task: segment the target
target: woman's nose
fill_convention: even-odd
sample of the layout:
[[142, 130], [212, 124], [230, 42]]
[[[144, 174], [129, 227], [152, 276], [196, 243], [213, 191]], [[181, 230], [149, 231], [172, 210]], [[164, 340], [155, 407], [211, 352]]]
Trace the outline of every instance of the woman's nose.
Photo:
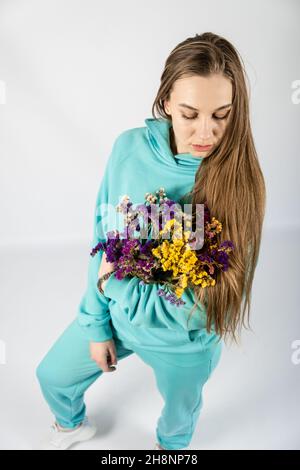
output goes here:
[[213, 124], [209, 122], [207, 121], [209, 120], [203, 120], [198, 126], [195, 132], [196, 140], [200, 145], [206, 145], [210, 144], [213, 136]]
[[196, 135], [195, 141], [199, 144], [202, 145], [206, 145], [210, 144], [212, 139], [213, 135], [212, 129], [201, 129], [197, 131], [195, 135]]

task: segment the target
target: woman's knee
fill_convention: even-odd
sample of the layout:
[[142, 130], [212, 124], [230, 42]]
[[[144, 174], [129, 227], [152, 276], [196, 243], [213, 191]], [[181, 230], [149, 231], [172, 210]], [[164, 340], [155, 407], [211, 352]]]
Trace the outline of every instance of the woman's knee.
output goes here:
[[49, 358], [44, 358], [38, 365], [36, 368], [36, 376], [40, 384], [49, 386], [64, 387], [72, 385], [73, 383], [72, 377], [70, 377], [70, 374], [60, 368], [58, 363], [53, 364], [50, 360], [49, 362]]
[[81, 360], [85, 360], [85, 355], [88, 355], [85, 341], [81, 342], [81, 337], [78, 337], [77, 321], [75, 319], [64, 331], [58, 338], [45, 355], [36, 368], [36, 376], [40, 383], [45, 383], [49, 385], [64, 386], [72, 385], [74, 383], [76, 374], [81, 366]]
[[38, 365], [35, 370], [35, 373], [37, 378], [40, 383], [45, 381], [45, 380], [47, 376], [47, 372], [46, 368], [44, 364], [44, 363], [43, 359]]
[[53, 382], [54, 377], [53, 374], [53, 368], [48, 366], [50, 365], [48, 363], [44, 358], [38, 365], [35, 370], [36, 376], [39, 382], [42, 383], [49, 383]]

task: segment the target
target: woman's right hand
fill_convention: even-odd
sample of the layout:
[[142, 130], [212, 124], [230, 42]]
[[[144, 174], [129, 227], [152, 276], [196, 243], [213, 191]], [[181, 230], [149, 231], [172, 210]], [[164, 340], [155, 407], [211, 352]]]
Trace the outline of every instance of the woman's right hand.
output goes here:
[[113, 339], [107, 341], [101, 342], [90, 342], [90, 349], [91, 359], [95, 361], [99, 366], [103, 372], [112, 372], [116, 370], [116, 368], [112, 366], [117, 364], [117, 356], [116, 351], [115, 344]]

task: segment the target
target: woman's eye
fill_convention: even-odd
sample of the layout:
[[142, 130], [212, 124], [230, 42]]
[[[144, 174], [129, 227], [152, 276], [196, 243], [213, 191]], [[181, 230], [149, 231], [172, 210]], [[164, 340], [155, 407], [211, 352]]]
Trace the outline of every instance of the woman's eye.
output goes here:
[[[213, 119], [219, 120], [226, 119], [229, 114], [228, 112], [225, 116], [220, 116], [222, 117], [217, 116], [213, 116]], [[190, 119], [195, 119], [197, 118], [197, 114], [196, 116], [189, 117], [184, 115], [181, 116], [185, 119], [192, 120]]]
[[188, 116], [183, 115], [181, 116], [185, 119], [195, 119], [197, 116], [188, 117]]
[[217, 116], [213, 116], [213, 118], [219, 120], [226, 119], [228, 117], [229, 113], [229, 111], [226, 115], [221, 117]]

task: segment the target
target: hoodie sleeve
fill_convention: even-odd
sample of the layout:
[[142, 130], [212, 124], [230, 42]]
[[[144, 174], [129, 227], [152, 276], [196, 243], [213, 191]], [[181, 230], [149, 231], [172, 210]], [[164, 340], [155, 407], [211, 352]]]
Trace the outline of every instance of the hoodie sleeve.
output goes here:
[[163, 286], [160, 284], [140, 284], [140, 279], [136, 277], [131, 278], [126, 277], [119, 281], [113, 273], [105, 283], [103, 289], [105, 295], [118, 303], [126, 312], [130, 323], [136, 326], [141, 326], [151, 328], [164, 328], [177, 329], [179, 324], [186, 330], [198, 329], [202, 328], [205, 323], [205, 310], [197, 306], [189, 321], [189, 325], [187, 322], [191, 310], [195, 303], [194, 291], [190, 288], [185, 290], [181, 298], [186, 304], [177, 306], [156, 293]]
[[[87, 286], [78, 308], [77, 315], [77, 320], [83, 331], [90, 341], [101, 342], [106, 341], [112, 338], [112, 334], [110, 318], [110, 312], [108, 307], [109, 299], [104, 295], [99, 292], [97, 285], [100, 264], [104, 251], [98, 251], [93, 257], [89, 254], [88, 275]], [[119, 135], [114, 144], [106, 165], [103, 178], [97, 193], [96, 202], [94, 210], [93, 227], [93, 237], [91, 250], [100, 242], [106, 241], [106, 235], [107, 229], [104, 225], [100, 210], [100, 204], [108, 204], [110, 201], [110, 192], [113, 181], [114, 167], [114, 161], [116, 157], [117, 147], [120, 137]]]

